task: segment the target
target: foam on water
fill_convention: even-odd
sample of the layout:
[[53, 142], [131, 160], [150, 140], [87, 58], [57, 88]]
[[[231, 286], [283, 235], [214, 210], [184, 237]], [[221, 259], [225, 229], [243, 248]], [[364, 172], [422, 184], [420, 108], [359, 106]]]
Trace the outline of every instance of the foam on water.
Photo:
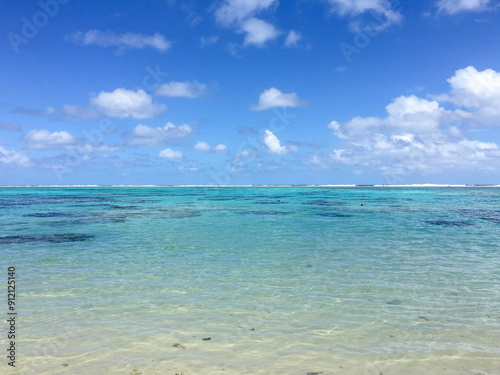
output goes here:
[[499, 188], [281, 187], [70, 187], [32, 188], [0, 188], [3, 225], [0, 229], [2, 269], [15, 265], [18, 282], [19, 374], [227, 374], [500, 374], [500, 251]]

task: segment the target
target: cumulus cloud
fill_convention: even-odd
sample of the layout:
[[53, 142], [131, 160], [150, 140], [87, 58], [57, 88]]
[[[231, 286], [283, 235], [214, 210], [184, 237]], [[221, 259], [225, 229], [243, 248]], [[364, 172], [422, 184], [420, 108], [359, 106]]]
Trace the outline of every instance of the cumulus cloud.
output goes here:
[[55, 149], [66, 149], [73, 148], [77, 144], [78, 140], [71, 134], [65, 131], [56, 132], [52, 132], [45, 130], [32, 130], [24, 136], [24, 140], [26, 143], [25, 149], [36, 149], [40, 150]]
[[[399, 23], [403, 16], [398, 12], [392, 9], [392, 3], [388, 0], [327, 0], [332, 7], [332, 11], [337, 13], [342, 16], [356, 17], [368, 12], [373, 12], [384, 17], [384, 20], [377, 20], [377, 24], [373, 27], [373, 21], [363, 26], [364, 28], [368, 27], [378, 29], [376, 30], [381, 30], [391, 25]], [[361, 27], [359, 21], [351, 23], [351, 27], [354, 31], [358, 31]]]
[[156, 95], [164, 96], [169, 97], [174, 97], [195, 98], [201, 96], [207, 92], [207, 86], [198, 82], [195, 80], [192, 82], [187, 81], [183, 82], [172, 82], [161, 84], [156, 90]]
[[109, 152], [116, 151], [120, 148], [115, 145], [105, 145], [99, 142], [89, 142], [85, 140], [78, 139], [70, 133], [66, 131], [53, 132], [43, 129], [41, 130], [32, 130], [25, 135], [23, 139], [25, 143], [25, 149], [46, 150], [52, 150], [56, 149], [63, 150], [76, 150], [81, 153], [102, 152]]
[[460, 12], [467, 11], [482, 11], [487, 9], [487, 6], [490, 2], [490, 0], [439, 0], [437, 4], [439, 12], [443, 12], [448, 14], [453, 15]]
[[133, 139], [128, 144], [132, 146], [147, 146], [152, 147], [161, 145], [170, 140], [182, 138], [190, 135], [193, 131], [191, 127], [187, 124], [176, 126], [172, 123], [168, 122], [164, 127], [151, 127], [146, 125], [140, 124], [136, 126], [129, 136]]
[[158, 158], [167, 160], [175, 162], [179, 162], [181, 161], [183, 156], [182, 152], [173, 150], [168, 148], [159, 152], [158, 157]]
[[287, 153], [288, 153], [288, 149], [284, 146], [281, 144], [280, 140], [276, 137], [272, 131], [266, 129], [263, 135], [264, 140], [264, 144], [266, 145], [269, 152], [273, 154], [279, 155], [283, 155]]
[[477, 71], [474, 67], [470, 66], [464, 69], [457, 70], [454, 76], [447, 80], [451, 87], [450, 94], [438, 96], [438, 98], [444, 101], [449, 101], [464, 108], [467, 112], [462, 111], [460, 112], [464, 117], [470, 121], [494, 125], [500, 125], [500, 73], [491, 69], [487, 69], [481, 72]]
[[[383, 118], [373, 117], [356, 117], [344, 123], [332, 121], [328, 126], [341, 141], [342, 146], [334, 150], [329, 156], [329, 162], [380, 171], [387, 175], [400, 175], [413, 172], [426, 173], [439, 173], [446, 169], [467, 170], [493, 170], [500, 164], [500, 147], [495, 143], [470, 139], [465, 136], [457, 125], [472, 121], [479, 124], [496, 119], [496, 124], [500, 125], [498, 118], [498, 97], [499, 90], [497, 73], [491, 70], [480, 72], [471, 67], [457, 71], [448, 81], [451, 86], [450, 94], [437, 96], [438, 100], [428, 100], [413, 96], [400, 96], [386, 107], [387, 116]], [[449, 101], [468, 108], [451, 110], [444, 109], [438, 101]], [[485, 113], [491, 116], [493, 111], [494, 116], [486, 118]]]
[[284, 46], [288, 48], [297, 46], [298, 43], [302, 38], [301, 34], [291, 29], [287, 35]]
[[125, 118], [130, 117], [138, 119], [142, 119], [155, 117], [165, 112], [166, 105], [153, 103], [151, 96], [147, 94], [144, 90], [140, 89], [136, 91], [128, 90], [124, 88], [118, 88], [111, 92], [101, 92], [95, 97], [90, 100], [91, 106], [104, 115], [110, 117], [120, 117]]
[[271, 24], [267, 22], [256, 18], [252, 18], [245, 21], [241, 26], [241, 30], [246, 33], [244, 41], [244, 46], [253, 45], [259, 47], [263, 47], [265, 43], [276, 38], [279, 34], [279, 31]]
[[261, 19], [254, 17], [258, 14], [269, 9], [275, 9], [279, 4], [279, 0], [225, 0], [215, 11], [215, 16], [218, 23], [226, 27], [235, 27], [238, 32], [245, 34], [244, 42], [244, 46], [251, 46], [263, 47], [267, 42], [276, 38], [280, 33], [274, 25]]
[[269, 9], [275, 7], [279, 4], [279, 0], [225, 0], [215, 11], [216, 20], [223, 25], [227, 26], [233, 23], [242, 21], [252, 17], [258, 13]]
[[24, 167], [28, 167], [32, 165], [30, 158], [25, 154], [10, 150], [6, 150], [6, 149], [0, 146], [0, 164], [5, 166]]
[[116, 47], [120, 50], [131, 49], [142, 49], [148, 47], [156, 49], [160, 51], [167, 51], [171, 46], [171, 42], [166, 39], [163, 35], [156, 33], [153, 35], [149, 36], [141, 34], [131, 33], [118, 34], [111, 31], [90, 30], [85, 33], [80, 31], [67, 36], [66, 39], [74, 43], [85, 45], [95, 45], [101, 47]]
[[194, 150], [199, 151], [209, 151], [210, 149], [210, 147], [208, 143], [203, 141], [199, 142], [197, 142], [194, 146]]
[[102, 91], [96, 96], [90, 98], [90, 105], [87, 107], [79, 107], [67, 104], [62, 107], [63, 119], [78, 119], [89, 120], [98, 119], [104, 117], [133, 118], [138, 119], [154, 118], [162, 115], [167, 109], [166, 105], [153, 102], [152, 97], [140, 88], [136, 91], [118, 88], [111, 92]]
[[209, 147], [211, 146], [206, 142], [202, 141], [198, 142], [194, 145], [193, 149], [197, 151], [203, 151], [205, 152], [210, 151], [216, 153], [227, 153], [228, 151], [227, 146], [223, 144], [219, 144], [213, 147]]
[[271, 87], [261, 93], [259, 97], [259, 101], [257, 105], [251, 106], [251, 109], [255, 111], [259, 111], [268, 109], [276, 107], [294, 107], [303, 106], [307, 104], [307, 103], [299, 98], [296, 93], [292, 93], [286, 94], [275, 88]]

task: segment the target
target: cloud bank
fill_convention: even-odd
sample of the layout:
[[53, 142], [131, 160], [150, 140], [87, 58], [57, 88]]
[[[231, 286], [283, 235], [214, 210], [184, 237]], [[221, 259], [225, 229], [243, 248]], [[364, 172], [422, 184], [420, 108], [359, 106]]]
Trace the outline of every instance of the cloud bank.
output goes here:
[[[451, 169], [456, 170], [476, 170], [491, 171], [496, 170], [500, 162], [500, 147], [495, 143], [470, 139], [464, 136], [460, 126], [468, 123], [477, 125], [486, 124], [500, 126], [499, 109], [498, 105], [500, 98], [500, 81], [498, 73], [489, 69], [479, 73], [474, 67], [468, 67], [457, 71], [448, 81], [451, 87], [449, 94], [437, 96], [438, 100], [429, 100], [413, 96], [401, 96], [397, 98], [386, 107], [387, 117], [383, 118], [373, 117], [356, 117], [345, 123], [331, 122], [328, 126], [342, 142], [343, 147], [335, 149], [329, 156], [329, 162], [344, 164], [357, 168], [377, 170], [385, 174], [436, 173]], [[445, 109], [438, 101], [455, 103], [459, 108], [454, 109]]]

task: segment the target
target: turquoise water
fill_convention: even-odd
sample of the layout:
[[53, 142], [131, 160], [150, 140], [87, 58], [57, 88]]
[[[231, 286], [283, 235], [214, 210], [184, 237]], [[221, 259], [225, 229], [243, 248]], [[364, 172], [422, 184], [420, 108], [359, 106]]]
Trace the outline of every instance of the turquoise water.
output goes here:
[[[7, 279], [7, 267], [16, 267], [18, 320], [17, 367], [12, 372], [2, 359], [1, 372], [25, 374], [317, 374], [500, 374], [500, 188], [453, 188], [195, 187], [77, 187], [71, 188], [0, 188], [0, 249], [3, 278]], [[1, 337], [1, 348], [7, 347], [5, 328]]]

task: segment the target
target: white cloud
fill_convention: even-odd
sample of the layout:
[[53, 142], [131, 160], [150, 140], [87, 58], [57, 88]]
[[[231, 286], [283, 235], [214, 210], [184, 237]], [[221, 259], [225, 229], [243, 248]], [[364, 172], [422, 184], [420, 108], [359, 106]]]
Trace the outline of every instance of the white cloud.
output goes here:
[[167, 51], [171, 46], [171, 42], [167, 40], [163, 35], [156, 33], [150, 36], [140, 34], [130, 33], [119, 34], [109, 31], [103, 32], [99, 30], [91, 30], [85, 33], [79, 31], [66, 37], [66, 39], [78, 44], [87, 45], [96, 45], [102, 47], [117, 47], [121, 50], [128, 49], [141, 49], [148, 47], [156, 49], [160, 51]]
[[[385, 17], [384, 21], [377, 20], [375, 27], [373, 21], [365, 25], [364, 27], [369, 27], [377, 30], [381, 30], [393, 24], [399, 23], [401, 21], [402, 17], [400, 13], [392, 9], [391, 1], [387, 0], [328, 0], [331, 6], [333, 11], [343, 16], [355, 17], [367, 12], [375, 12]], [[359, 31], [360, 27], [359, 21], [351, 24], [352, 31]]]
[[183, 138], [193, 133], [192, 128], [187, 124], [176, 126], [169, 122], [163, 127], [152, 127], [140, 124], [136, 126], [130, 135], [132, 139], [129, 143], [132, 146], [150, 146], [148, 147], [158, 146], [164, 144], [166, 141], [179, 138]]
[[223, 25], [227, 26], [235, 22], [240, 22], [251, 17], [260, 12], [276, 6], [279, 4], [279, 0], [225, 0], [215, 11], [216, 20]]
[[477, 123], [481, 123], [495, 125], [500, 125], [500, 73], [491, 69], [487, 69], [481, 72], [477, 71], [474, 67], [470, 66], [464, 69], [457, 70], [454, 76], [447, 80], [451, 86], [450, 94], [438, 96], [439, 99], [449, 101], [459, 106], [464, 107], [466, 111], [459, 111], [463, 116], [470, 121]]
[[0, 146], [0, 164], [8, 166], [23, 167], [28, 167], [32, 165], [30, 158], [24, 154], [15, 151], [7, 150]]
[[128, 90], [124, 88], [118, 88], [111, 92], [101, 92], [94, 98], [90, 98], [91, 105], [104, 115], [110, 117], [130, 117], [138, 119], [152, 118], [160, 115], [166, 110], [166, 106], [162, 104], [156, 104], [152, 102], [152, 98], [144, 90], [140, 89], [136, 91]]
[[196, 143], [193, 148], [197, 151], [210, 151], [216, 153], [227, 153], [228, 151], [227, 146], [223, 144], [219, 144], [211, 148], [209, 144], [206, 142], [202, 141]]
[[302, 38], [301, 34], [293, 30], [290, 30], [287, 36], [284, 46], [288, 48], [293, 47], [295, 47]]
[[194, 146], [194, 150], [199, 151], [209, 151], [210, 149], [209, 143], [201, 141], [203, 142], [197, 142]]
[[173, 150], [168, 148], [159, 152], [158, 157], [158, 158], [165, 159], [170, 161], [179, 162], [181, 161], [183, 156], [182, 152]]
[[[396, 99], [386, 107], [388, 116], [384, 118], [372, 117], [356, 117], [345, 123], [331, 122], [328, 126], [343, 143], [342, 148], [335, 149], [329, 156], [330, 162], [344, 164], [354, 167], [380, 171], [387, 175], [401, 175], [414, 172], [425, 173], [438, 173], [448, 169], [461, 170], [495, 170], [500, 164], [500, 146], [494, 143], [467, 139], [456, 125], [477, 118], [476, 114], [498, 101], [497, 73], [490, 70], [479, 72], [471, 67], [459, 71], [450, 79], [451, 91], [449, 95], [440, 95], [438, 100], [452, 101], [458, 105], [474, 102], [473, 113], [466, 110], [445, 110], [437, 100], [427, 100], [413, 96], [402, 96]], [[475, 101], [469, 100], [472, 94]]]
[[275, 39], [279, 35], [279, 31], [271, 24], [265, 21], [256, 18], [252, 18], [245, 21], [241, 26], [241, 30], [246, 33], [244, 41], [244, 46], [253, 45], [259, 47], [264, 46], [266, 42]]
[[212, 148], [213, 152], [218, 153], [227, 153], [228, 151], [227, 146], [223, 144], [218, 144]]
[[44, 129], [42, 130], [32, 130], [25, 135], [23, 139], [26, 144], [24, 149], [49, 150], [57, 149], [62, 150], [76, 150], [81, 153], [112, 152], [119, 150], [121, 148], [116, 145], [105, 145], [100, 142], [89, 142], [85, 140], [78, 139], [68, 132], [66, 131], [52, 132]]
[[266, 129], [263, 135], [264, 139], [264, 143], [267, 147], [269, 152], [273, 154], [282, 155], [286, 154], [289, 151], [286, 147], [281, 144], [280, 140], [276, 137], [272, 131]]
[[[265, 43], [276, 38], [280, 33], [274, 25], [261, 19], [255, 17], [257, 14], [270, 9], [274, 10], [279, 4], [279, 0], [225, 0], [215, 11], [215, 16], [218, 23], [226, 27], [235, 27], [238, 32], [245, 33], [244, 46], [252, 46], [263, 47]], [[229, 47], [233, 54], [235, 54], [234, 45], [230, 44]]]
[[207, 89], [206, 85], [198, 83], [196, 80], [192, 82], [187, 81], [183, 82], [174, 82], [174, 81], [160, 85], [156, 90], [155, 94], [168, 97], [174, 97], [195, 98], [200, 96], [206, 93]]
[[444, 12], [451, 15], [464, 11], [481, 11], [486, 10], [487, 6], [490, 2], [490, 0], [439, 0], [437, 4], [439, 12]]
[[65, 131], [55, 132], [51, 133], [50, 131], [43, 129], [45, 130], [32, 130], [24, 136], [24, 140], [26, 144], [25, 148], [30, 149], [46, 150], [49, 149], [67, 149], [74, 148], [78, 141], [73, 135]]
[[294, 107], [306, 105], [307, 103], [299, 99], [296, 93], [292, 93], [286, 94], [275, 88], [271, 87], [260, 94], [258, 103], [256, 106], [252, 106], [251, 109], [255, 111], [259, 111], [268, 109], [276, 107]]

